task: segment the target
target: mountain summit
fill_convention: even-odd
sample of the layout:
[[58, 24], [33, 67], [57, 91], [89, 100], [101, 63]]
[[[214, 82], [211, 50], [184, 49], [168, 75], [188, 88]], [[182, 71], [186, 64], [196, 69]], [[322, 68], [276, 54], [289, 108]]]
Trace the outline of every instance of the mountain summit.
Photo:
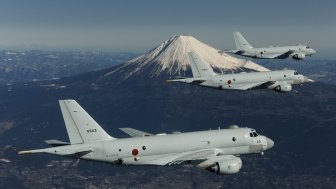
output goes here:
[[244, 71], [248, 70], [261, 71], [268, 71], [268, 69], [257, 64], [249, 60], [235, 58], [224, 53], [219, 53], [219, 50], [201, 42], [192, 36], [184, 36], [180, 35], [178, 36], [174, 36], [148, 52], [127, 62], [118, 68], [106, 74], [105, 77], [115, 73], [121, 73], [124, 79], [143, 73], [149, 74], [150, 77], [156, 77], [162, 74], [165, 74], [170, 76], [185, 75], [189, 62], [187, 52], [193, 51], [197, 53], [208, 63], [214, 68], [221, 71], [236, 70]]

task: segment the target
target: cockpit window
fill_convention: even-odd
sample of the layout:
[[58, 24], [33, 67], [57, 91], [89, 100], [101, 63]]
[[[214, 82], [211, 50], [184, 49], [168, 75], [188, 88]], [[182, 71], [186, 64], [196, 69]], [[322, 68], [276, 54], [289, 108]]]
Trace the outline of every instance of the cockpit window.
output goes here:
[[311, 47], [307, 46], [306, 45], [306, 49], [309, 49]]
[[299, 73], [296, 71], [294, 71], [294, 75], [298, 75]]
[[252, 132], [250, 132], [250, 137], [257, 137], [259, 135], [254, 131]]

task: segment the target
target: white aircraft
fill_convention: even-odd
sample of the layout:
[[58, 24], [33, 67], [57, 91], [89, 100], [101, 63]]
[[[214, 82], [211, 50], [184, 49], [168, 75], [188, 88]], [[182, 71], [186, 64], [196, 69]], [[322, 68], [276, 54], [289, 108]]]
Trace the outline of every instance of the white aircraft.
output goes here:
[[305, 58], [306, 56], [310, 56], [316, 53], [316, 51], [308, 46], [302, 45], [301, 44], [294, 46], [270, 47], [257, 48], [253, 48], [242, 35], [238, 32], [233, 33], [236, 46], [237, 50], [233, 50], [225, 51], [226, 52], [243, 56], [255, 58], [268, 59], [284, 59], [290, 57], [291, 57], [296, 60], [300, 60]]
[[237, 126], [232, 126], [228, 129], [214, 130], [193, 132], [174, 134], [159, 134], [155, 135], [130, 128], [120, 128], [124, 131], [134, 137], [118, 139], [108, 135], [92, 117], [74, 100], [61, 100], [59, 101], [70, 142], [70, 143], [54, 140], [45, 141], [53, 147], [19, 152], [17, 154], [46, 153], [74, 158], [105, 162], [121, 165], [166, 165], [189, 164], [220, 174], [230, 174], [237, 173], [241, 169], [242, 163], [241, 159], [237, 156], [241, 154], [258, 153], [262, 153], [274, 146], [274, 142], [270, 139], [257, 133], [254, 129], [246, 128], [240, 128]]
[[214, 72], [211, 66], [207, 63], [196, 53], [192, 51], [188, 53], [193, 76], [192, 78], [180, 78], [171, 80], [167, 80], [167, 82], [181, 82], [208, 87], [225, 90], [238, 90], [261, 89], [266, 89], [266, 88], [274, 90], [278, 92], [288, 92], [292, 90], [292, 85], [297, 84], [302, 84], [308, 82], [312, 82], [314, 81], [300, 74], [294, 70], [289, 70], [269, 71], [244, 73], [227, 74], [219, 75]]

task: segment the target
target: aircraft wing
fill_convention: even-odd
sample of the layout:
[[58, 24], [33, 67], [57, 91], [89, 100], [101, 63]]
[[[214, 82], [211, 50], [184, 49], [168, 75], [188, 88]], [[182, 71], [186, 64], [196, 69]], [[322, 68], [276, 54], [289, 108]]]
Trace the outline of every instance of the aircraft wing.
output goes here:
[[181, 153], [169, 155], [165, 157], [162, 157], [158, 159], [148, 162], [148, 164], [157, 165], [170, 165], [189, 164], [194, 165], [200, 168], [206, 169], [210, 166], [214, 165], [216, 161], [217, 162], [222, 162], [236, 157], [232, 155], [220, 155], [221, 150], [217, 149], [204, 149], [206, 150], [201, 150]]
[[149, 136], [154, 135], [152, 134], [138, 130], [131, 128], [119, 128], [120, 130], [133, 137], [142, 137]]
[[236, 84], [234, 88], [238, 90], [246, 90], [260, 88], [265, 88], [275, 83], [275, 81], [268, 81], [264, 82], [260, 82], [245, 84], [237, 85]]
[[263, 55], [263, 58], [267, 58], [278, 59], [285, 59], [289, 57], [290, 57], [291, 54], [295, 52], [294, 50], [290, 50], [286, 52], [281, 54], [267, 54]]
[[204, 149], [206, 150], [201, 150], [185, 152], [181, 153], [166, 155], [168, 156], [157, 158], [159, 159], [151, 160], [150, 162], [146, 162], [149, 164], [156, 165], [169, 165], [186, 164], [184, 163], [193, 164], [198, 164], [212, 158], [216, 157], [219, 153], [219, 151], [215, 149]]

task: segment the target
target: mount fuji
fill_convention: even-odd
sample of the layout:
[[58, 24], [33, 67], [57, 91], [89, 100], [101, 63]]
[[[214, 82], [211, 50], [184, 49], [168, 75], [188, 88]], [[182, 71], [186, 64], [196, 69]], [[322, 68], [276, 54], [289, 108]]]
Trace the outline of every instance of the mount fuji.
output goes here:
[[[125, 63], [107, 69], [54, 80], [25, 83], [15, 83], [9, 86], [0, 84], [0, 156], [14, 163], [0, 163], [0, 184], [4, 188], [56, 188], [64, 185], [70, 187], [75, 183], [80, 189], [91, 185], [101, 189], [110, 186], [122, 187], [171, 188], [175, 187], [190, 188], [213, 188], [217, 187], [246, 188], [253, 186], [257, 188], [268, 188], [277, 182], [277, 188], [290, 188], [294, 186], [301, 188], [308, 188], [315, 185], [321, 188], [332, 188], [335, 184], [336, 153], [334, 145], [336, 141], [334, 134], [336, 132], [335, 105], [336, 88], [332, 85], [320, 82], [302, 86], [297, 93], [280, 94], [263, 91], [229, 92], [185, 85], [170, 85], [163, 83], [167, 78], [191, 73], [186, 52], [191, 50], [197, 53], [217, 71], [235, 71], [267, 71], [268, 69], [247, 60], [238, 59], [225, 54], [220, 54], [217, 49], [211, 47], [190, 36], [174, 36], [147, 53]], [[65, 160], [52, 156], [30, 156], [23, 158], [16, 155], [16, 150], [47, 146], [42, 141], [48, 139], [68, 140], [59, 106], [58, 99], [76, 99], [109, 134], [118, 138], [125, 137], [117, 128], [122, 127], [131, 127], [153, 133], [180, 131], [194, 131], [227, 126], [231, 124], [257, 129], [261, 133], [275, 139], [275, 148], [264, 155], [262, 159], [257, 155], [244, 158], [243, 172], [239, 176], [218, 177], [206, 172], [161, 167], [157, 168], [146, 167], [138, 168], [117, 167], [81, 162], [78, 167], [66, 166]]]
[[127, 62], [118, 68], [104, 75], [107, 77], [117, 73], [122, 75], [118, 75], [123, 79], [127, 79], [147, 73], [149, 78], [157, 77], [163, 74], [169, 76], [186, 75], [188, 67], [190, 67], [187, 52], [193, 51], [198, 54], [216, 70], [221, 72], [234, 71], [269, 71], [268, 69], [249, 60], [235, 58], [219, 51], [219, 50], [201, 42], [192, 36], [186, 36], [181, 35], [177, 36], [174, 36], [167, 40], [148, 52]]

